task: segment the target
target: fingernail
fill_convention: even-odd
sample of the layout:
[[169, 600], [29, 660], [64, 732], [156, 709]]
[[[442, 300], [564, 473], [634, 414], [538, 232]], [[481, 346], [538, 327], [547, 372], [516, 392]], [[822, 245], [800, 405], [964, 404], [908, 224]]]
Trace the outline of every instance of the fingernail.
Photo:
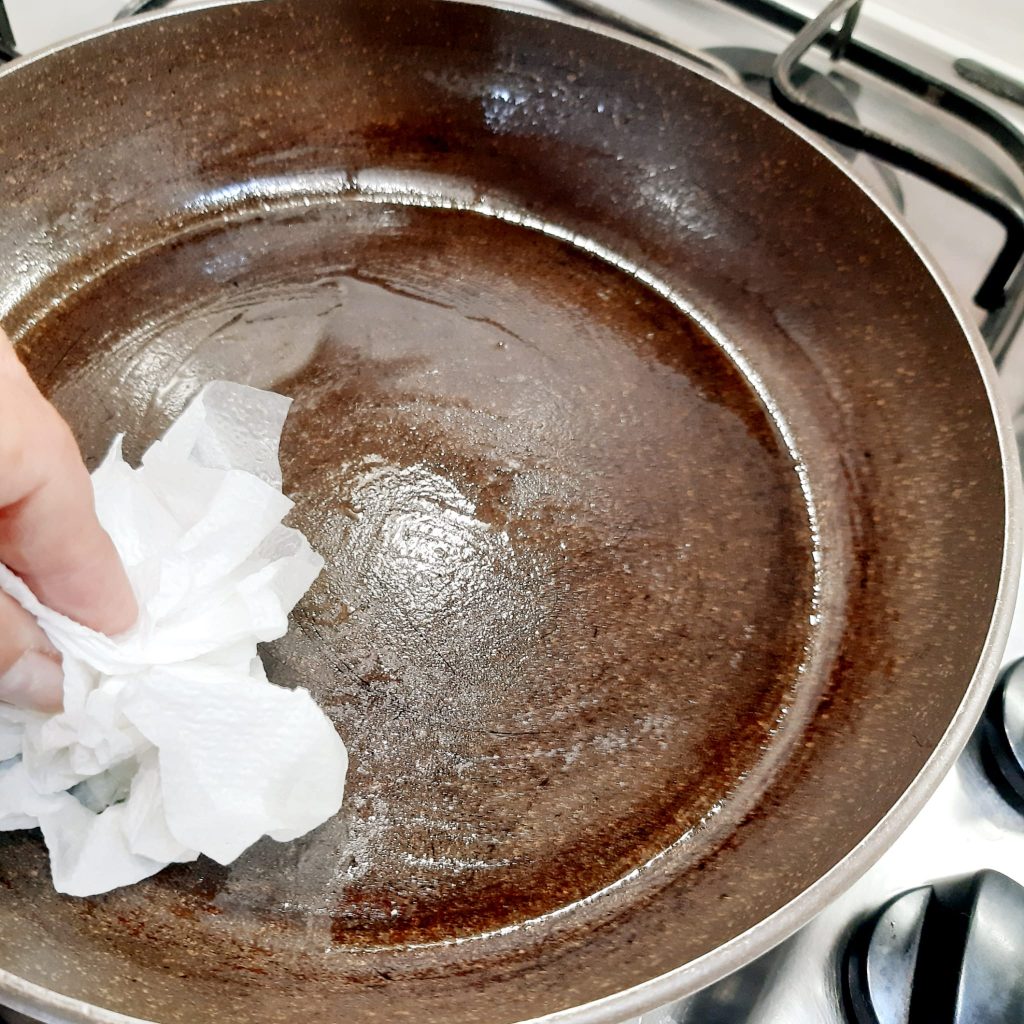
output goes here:
[[35, 650], [28, 650], [0, 676], [0, 700], [25, 708], [49, 712], [61, 711], [63, 699], [63, 672], [61, 662], [56, 658]]

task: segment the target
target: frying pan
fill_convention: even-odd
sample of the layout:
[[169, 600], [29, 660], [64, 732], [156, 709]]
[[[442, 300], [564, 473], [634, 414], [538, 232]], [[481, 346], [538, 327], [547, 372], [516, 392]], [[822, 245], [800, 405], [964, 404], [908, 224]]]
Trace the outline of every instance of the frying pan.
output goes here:
[[203, 860], [93, 900], [55, 895], [38, 835], [12, 832], [0, 843], [0, 994], [12, 1006], [57, 1021], [252, 1022], [614, 1020], [692, 992], [775, 945], [863, 871], [907, 821], [954, 758], [981, 708], [1004, 638], [1015, 577], [1015, 473], [983, 348], [909, 238], [832, 158], [781, 117], [651, 46], [507, 9], [414, 0], [271, 0], [210, 5], [127, 24], [15, 64], [1, 75], [0, 312], [30, 370], [71, 423], [91, 464], [120, 430], [136, 457], [207, 379], [231, 378], [295, 397], [282, 449], [294, 520], [329, 562], [285, 637], [264, 651], [272, 679], [310, 688], [351, 747], [351, 780], [341, 815], [296, 844], [261, 843], [228, 869]]

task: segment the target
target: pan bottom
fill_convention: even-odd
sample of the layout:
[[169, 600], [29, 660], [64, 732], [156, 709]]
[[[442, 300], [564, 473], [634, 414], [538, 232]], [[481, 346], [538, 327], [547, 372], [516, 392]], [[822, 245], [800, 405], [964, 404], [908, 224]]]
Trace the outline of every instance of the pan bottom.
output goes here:
[[[352, 754], [349, 789], [339, 818], [292, 845], [261, 842], [228, 869], [200, 861], [91, 902], [59, 899], [41, 878], [38, 840], [16, 835], [0, 840], [0, 874], [31, 914], [104, 939], [135, 958], [180, 957], [185, 946], [238, 944], [241, 936], [281, 957], [315, 949], [377, 950], [482, 935], [588, 905], [659, 856], [698, 860], [716, 847], [761, 790], [790, 742], [785, 721], [811, 638], [814, 546], [794, 459], [767, 410], [729, 357], [690, 316], [629, 274], [562, 240], [477, 213], [351, 200], [215, 221], [154, 246], [74, 289], [19, 339], [23, 358], [72, 425], [93, 465], [119, 430], [135, 459], [208, 379], [225, 378], [282, 391], [296, 400], [282, 441], [286, 491], [296, 500], [291, 519], [327, 559], [327, 568], [298, 609], [290, 634], [264, 651], [273, 681], [308, 687], [335, 722]], [[217, 973], [223, 961], [211, 956], [188, 970]]]

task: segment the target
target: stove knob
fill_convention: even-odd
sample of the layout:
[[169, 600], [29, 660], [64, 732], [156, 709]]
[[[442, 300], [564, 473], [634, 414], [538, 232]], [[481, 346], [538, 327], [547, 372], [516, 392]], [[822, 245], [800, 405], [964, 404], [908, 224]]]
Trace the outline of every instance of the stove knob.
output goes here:
[[843, 968], [844, 999], [851, 1024], [1020, 1024], [1024, 1019], [1024, 887], [998, 872], [986, 870], [972, 876], [911, 890], [892, 900], [857, 929], [846, 950]]
[[986, 773], [1007, 801], [1024, 814], [1024, 658], [1012, 663], [1003, 670], [987, 705], [979, 730], [981, 760]]

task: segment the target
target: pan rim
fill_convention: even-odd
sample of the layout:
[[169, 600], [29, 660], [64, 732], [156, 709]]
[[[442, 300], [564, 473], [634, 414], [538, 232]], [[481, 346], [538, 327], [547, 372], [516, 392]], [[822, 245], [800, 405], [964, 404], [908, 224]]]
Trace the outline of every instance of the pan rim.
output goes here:
[[[612, 995], [521, 1022], [525, 1024], [614, 1024], [681, 999], [721, 979], [787, 939], [870, 869], [923, 807], [962, 751], [983, 711], [1008, 638], [1021, 571], [1022, 539], [1020, 535], [1024, 497], [1015, 437], [1005, 399], [999, 389], [997, 372], [979, 331], [946, 276], [904, 218], [884, 204], [875, 187], [796, 120], [766, 101], [666, 47], [583, 17], [533, 9], [505, 0], [444, 0], [537, 18], [593, 33], [638, 48], [684, 68], [749, 103], [792, 132], [861, 189], [900, 234], [941, 291], [965, 337], [984, 386], [995, 429], [1002, 470], [1004, 520], [1001, 572], [988, 631], [963, 699], [920, 772], [871, 831], [823, 875], [779, 909], [740, 934], [689, 963]], [[47, 1024], [160, 1024], [149, 1019], [130, 1016], [54, 992], [0, 967], [0, 996], [9, 1008], [34, 1016]], [[23, 56], [0, 69], [0, 79], [41, 60], [95, 39], [142, 25], [203, 10], [261, 2], [257, 0], [204, 0], [103, 25]]]

